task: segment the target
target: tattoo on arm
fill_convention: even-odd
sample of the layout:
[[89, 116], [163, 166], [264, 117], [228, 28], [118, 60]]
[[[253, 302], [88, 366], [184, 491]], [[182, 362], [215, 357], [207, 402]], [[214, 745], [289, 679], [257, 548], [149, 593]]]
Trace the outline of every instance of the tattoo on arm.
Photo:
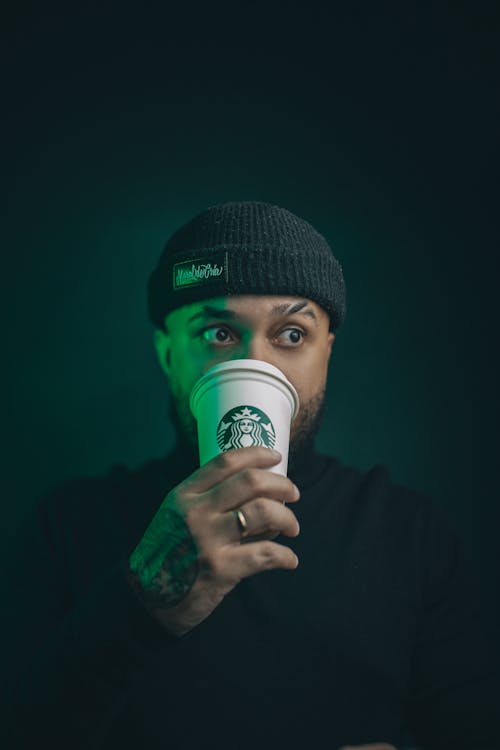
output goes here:
[[182, 516], [172, 509], [164, 507], [160, 509], [129, 559], [128, 577], [140, 599], [151, 609], [167, 609], [176, 605], [187, 596], [197, 578], [199, 570], [197, 550], [195, 542]]

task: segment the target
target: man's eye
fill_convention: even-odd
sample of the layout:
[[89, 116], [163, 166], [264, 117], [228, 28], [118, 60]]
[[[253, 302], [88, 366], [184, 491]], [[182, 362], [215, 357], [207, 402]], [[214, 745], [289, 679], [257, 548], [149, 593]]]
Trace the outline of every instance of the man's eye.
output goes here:
[[291, 334], [290, 335], [287, 340], [291, 344], [295, 346], [299, 343], [300, 345], [307, 335], [305, 332], [300, 330], [300, 328], [285, 328], [285, 330], [280, 332], [280, 337], [285, 333]]
[[229, 339], [229, 333], [228, 329], [223, 326], [210, 326], [209, 328], [205, 328], [201, 333], [203, 337], [204, 341], [206, 341], [210, 344], [224, 344], [231, 339]]
[[[200, 331], [200, 336], [209, 344], [227, 344], [233, 341], [232, 335], [229, 329], [224, 326], [209, 326]], [[298, 347], [303, 341], [308, 334], [298, 328], [286, 328], [278, 334], [276, 338], [280, 339], [287, 347]]]

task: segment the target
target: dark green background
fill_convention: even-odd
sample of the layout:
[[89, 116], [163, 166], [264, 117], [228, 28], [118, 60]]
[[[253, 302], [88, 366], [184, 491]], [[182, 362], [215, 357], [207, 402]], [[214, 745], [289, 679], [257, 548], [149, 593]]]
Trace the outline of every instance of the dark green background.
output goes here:
[[116, 461], [134, 466], [165, 453], [172, 444], [164, 379], [156, 362], [146, 310], [145, 282], [170, 232], [203, 208], [225, 200], [264, 200], [283, 205], [311, 222], [331, 243], [345, 270], [349, 313], [334, 346], [328, 382], [328, 408], [318, 447], [362, 469], [386, 463], [397, 481], [432, 495], [448, 512], [475, 556], [487, 588], [499, 590], [498, 536], [496, 314], [498, 280], [495, 272], [497, 229], [498, 33], [493, 4], [468, 4], [452, 10], [440, 5], [352, 3], [339, 10], [306, 4], [299, 10], [248, 3], [171, 9], [166, 4], [61, 10], [25, 7], [3, 24], [2, 71], [4, 176], [3, 310], [6, 381], [3, 528], [14, 530], [3, 547], [19, 544], [21, 521], [51, 484], [71, 476], [103, 473]]

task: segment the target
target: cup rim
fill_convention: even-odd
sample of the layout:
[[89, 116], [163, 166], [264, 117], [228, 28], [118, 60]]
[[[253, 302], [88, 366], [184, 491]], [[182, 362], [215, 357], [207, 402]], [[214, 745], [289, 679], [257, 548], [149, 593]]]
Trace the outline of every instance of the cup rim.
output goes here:
[[294, 412], [292, 415], [292, 422], [296, 419], [300, 406], [300, 400], [297, 392], [295, 388], [282, 371], [274, 365], [262, 360], [248, 359], [237, 359], [215, 364], [197, 380], [191, 391], [189, 402], [191, 412], [193, 413], [192, 407], [195, 395], [203, 385], [220, 372], [226, 370], [236, 372], [239, 370], [243, 371], [250, 370], [259, 373], [264, 373], [276, 379], [291, 390], [292, 395], [294, 402]]

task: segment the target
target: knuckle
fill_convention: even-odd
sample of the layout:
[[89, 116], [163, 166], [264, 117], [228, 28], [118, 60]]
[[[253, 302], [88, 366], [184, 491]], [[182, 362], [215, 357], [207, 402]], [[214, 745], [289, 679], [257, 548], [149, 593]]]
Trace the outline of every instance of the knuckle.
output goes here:
[[215, 457], [214, 462], [217, 468], [224, 469], [229, 469], [234, 463], [235, 457], [234, 459], [235, 450], [231, 450], [229, 451], [221, 452]]
[[274, 568], [279, 559], [278, 551], [276, 545], [269, 541], [270, 542], [263, 542], [260, 558], [263, 565], [265, 569]]
[[260, 490], [262, 485], [261, 475], [254, 469], [246, 469], [242, 472], [244, 481], [247, 486], [252, 492], [256, 492]]
[[270, 504], [273, 501], [268, 501], [264, 498], [256, 498], [255, 503], [257, 514], [260, 524], [266, 527], [270, 527], [274, 521], [274, 517], [272, 512], [272, 508]]
[[186, 515], [187, 505], [189, 498], [187, 491], [182, 486], [178, 486], [170, 490], [165, 499], [164, 503], [184, 517]]
[[253, 500], [252, 503], [256, 514], [259, 518], [263, 517], [265, 513], [266, 503], [265, 499], [262, 497], [258, 497]]

